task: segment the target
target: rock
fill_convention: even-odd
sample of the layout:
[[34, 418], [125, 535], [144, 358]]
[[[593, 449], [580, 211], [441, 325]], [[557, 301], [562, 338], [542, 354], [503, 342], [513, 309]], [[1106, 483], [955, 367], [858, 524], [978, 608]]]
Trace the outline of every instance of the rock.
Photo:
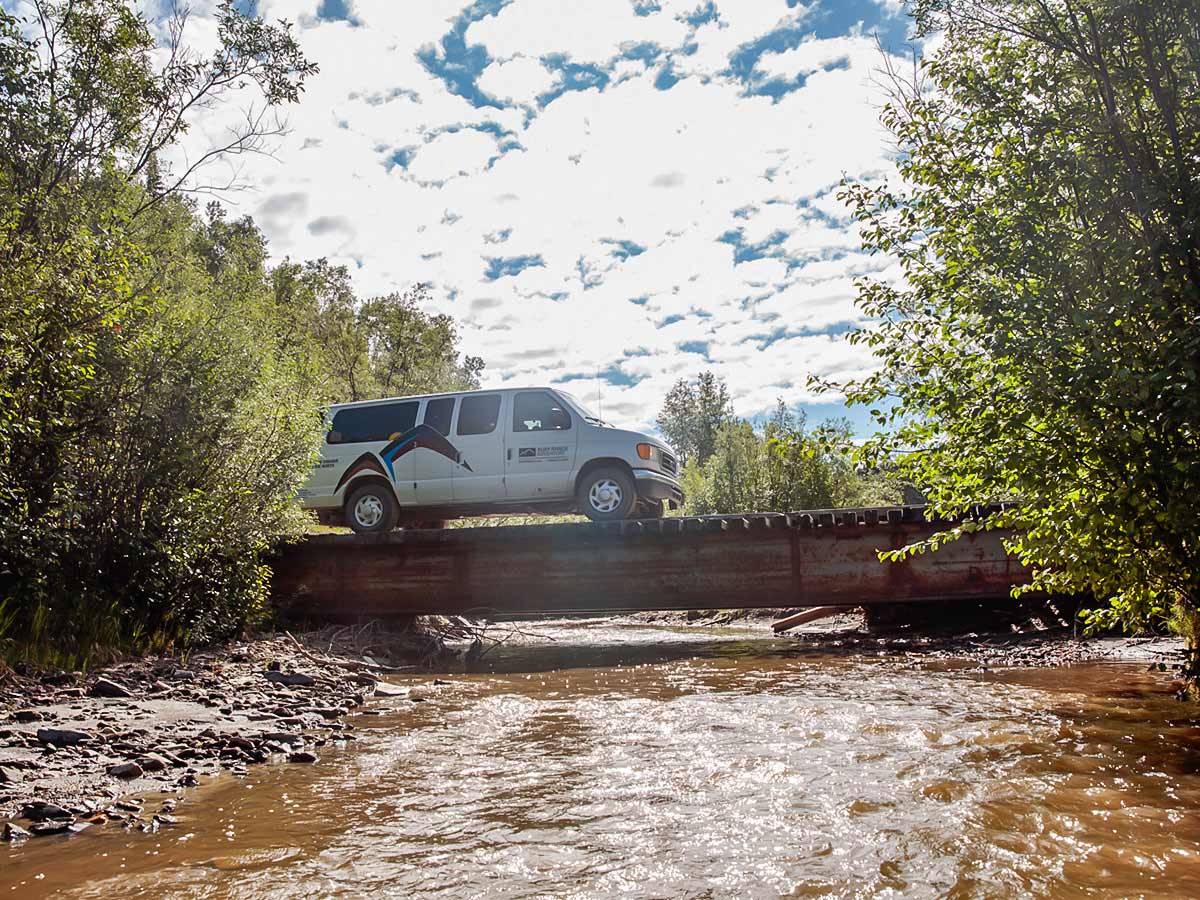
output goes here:
[[160, 813], [153, 816], [153, 821], [165, 825], [172, 825], [177, 824], [178, 820], [176, 817], [168, 814]]
[[7, 842], [11, 842], [26, 839], [31, 836], [29, 831], [13, 823], [6, 823], [2, 832], [0, 832], [0, 840]]
[[4, 759], [0, 760], [0, 767], [11, 769], [35, 770], [43, 768], [42, 764], [32, 759], [22, 759], [15, 758], [11, 759]]
[[177, 782], [178, 785], [182, 787], [194, 787], [198, 786], [199, 782], [195, 774], [187, 773], [180, 778]]
[[72, 814], [66, 809], [58, 805], [41, 800], [34, 800], [27, 803], [22, 807], [21, 816], [32, 821], [39, 822], [54, 819], [73, 819]]
[[127, 780], [138, 778], [144, 774], [143, 768], [137, 762], [127, 762], [110, 766], [106, 771], [109, 776]]
[[44, 744], [55, 747], [73, 746], [82, 743], [91, 741], [92, 737], [89, 733], [71, 729], [40, 728], [36, 734], [37, 740]]
[[69, 684], [82, 676], [80, 672], [62, 672], [54, 674], [45, 675], [39, 680], [44, 684], [56, 686], [60, 686]]
[[134, 693], [122, 685], [101, 676], [92, 686], [89, 692], [91, 696], [106, 698], [130, 698], [134, 696]]
[[319, 758], [316, 754], [309, 751], [296, 751], [289, 754], [287, 758], [288, 762], [293, 763], [314, 763], [318, 762]]
[[168, 684], [160, 680], [156, 680], [152, 685], [150, 689], [150, 693], [164, 693], [172, 690], [172, 687]]
[[197, 674], [193, 671], [185, 669], [177, 669], [168, 676], [173, 680], [177, 681], [192, 682], [197, 681]]
[[310, 686], [316, 683], [315, 678], [306, 674], [294, 672], [287, 673], [270, 669], [262, 673], [264, 678], [273, 683], [291, 686]]
[[300, 735], [287, 732], [273, 732], [271, 733], [265, 733], [258, 736], [262, 741], [284, 744], [302, 745], [305, 739]]
[[56, 820], [40, 822], [31, 826], [30, 831], [33, 836], [44, 836], [67, 833], [72, 827], [72, 821], [68, 820]]
[[157, 772], [165, 770], [169, 764], [165, 759], [155, 754], [147, 754], [136, 759], [136, 763], [140, 766], [144, 772]]
[[0, 785], [10, 784], [17, 780], [16, 776], [7, 772], [4, 768], [0, 767]]
[[45, 718], [42, 713], [36, 710], [30, 709], [21, 709], [16, 711], [12, 715], [12, 719], [17, 722], [22, 723], [27, 723], [41, 721]]
[[327, 720], [333, 721], [347, 714], [348, 710], [341, 707], [308, 707], [302, 711], [316, 714]]

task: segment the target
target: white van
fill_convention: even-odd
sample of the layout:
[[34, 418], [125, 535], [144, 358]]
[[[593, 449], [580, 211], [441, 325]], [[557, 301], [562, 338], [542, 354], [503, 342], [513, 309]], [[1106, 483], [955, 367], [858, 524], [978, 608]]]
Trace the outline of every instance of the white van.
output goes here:
[[664, 442], [644, 433], [618, 429], [601, 420], [572, 396], [555, 388], [523, 388], [395, 398], [333, 406], [327, 412], [328, 430], [321, 457], [299, 496], [305, 508], [315, 509], [323, 524], [348, 524], [355, 532], [383, 532], [403, 522], [416, 524], [463, 516], [527, 513], [581, 512], [596, 521], [662, 516], [665, 503], [677, 509], [685, 499], [677, 475], [677, 456]]

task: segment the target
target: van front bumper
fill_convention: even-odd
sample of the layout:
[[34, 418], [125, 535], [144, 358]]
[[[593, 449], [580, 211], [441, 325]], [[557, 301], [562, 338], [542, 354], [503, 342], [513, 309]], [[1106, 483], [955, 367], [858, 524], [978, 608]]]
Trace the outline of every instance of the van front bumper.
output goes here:
[[670, 503], [673, 508], [681, 508], [685, 499], [685, 494], [677, 481], [663, 474], [647, 469], [634, 469], [633, 472], [639, 497], [648, 500], [661, 500]]

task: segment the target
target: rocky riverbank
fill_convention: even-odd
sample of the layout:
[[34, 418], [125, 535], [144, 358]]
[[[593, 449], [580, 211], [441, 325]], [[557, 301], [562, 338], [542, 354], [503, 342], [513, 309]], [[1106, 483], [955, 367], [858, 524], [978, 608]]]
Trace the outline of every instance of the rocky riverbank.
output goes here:
[[326, 746], [354, 741], [354, 726], [347, 718], [351, 711], [363, 712], [372, 695], [409, 695], [379, 679], [390, 666], [323, 653], [284, 635], [224, 645], [180, 659], [143, 659], [110, 666], [100, 671], [21, 676], [9, 671], [0, 682], [0, 837], [7, 840], [77, 831], [102, 822], [117, 822], [132, 830], [153, 831], [174, 824], [174, 809], [180, 794], [223, 772], [244, 774], [249, 766], [266, 762], [313, 763]]

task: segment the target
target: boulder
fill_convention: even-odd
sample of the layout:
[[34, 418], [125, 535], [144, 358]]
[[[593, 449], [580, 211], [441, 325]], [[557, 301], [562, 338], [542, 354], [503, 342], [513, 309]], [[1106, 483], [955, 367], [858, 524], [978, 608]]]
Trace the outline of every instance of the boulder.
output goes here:
[[264, 678], [274, 683], [290, 686], [310, 686], [316, 683], [316, 679], [306, 674], [294, 672], [287, 673], [274, 670], [267, 670], [262, 673]]
[[107, 678], [100, 677], [92, 686], [89, 692], [91, 696], [105, 698], [131, 698], [135, 694], [127, 688]]
[[92, 737], [89, 733], [72, 729], [40, 728], [36, 733], [37, 740], [44, 744], [59, 747], [72, 746], [91, 741]]
[[144, 773], [143, 769], [137, 762], [126, 762], [117, 764], [109, 767], [106, 771], [109, 776], [125, 780], [130, 780], [141, 777]]

